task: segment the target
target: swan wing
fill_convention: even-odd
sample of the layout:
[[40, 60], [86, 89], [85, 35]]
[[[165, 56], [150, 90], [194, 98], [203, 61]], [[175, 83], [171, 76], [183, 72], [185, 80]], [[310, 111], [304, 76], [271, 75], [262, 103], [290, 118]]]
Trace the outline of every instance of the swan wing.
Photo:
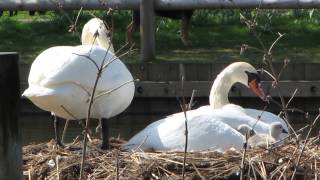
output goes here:
[[[187, 112], [188, 126], [188, 151], [196, 151], [212, 149], [213, 150], [224, 151], [233, 147], [238, 149], [242, 147], [244, 140], [243, 136], [228, 125], [218, 120], [222, 117], [214, 112], [203, 114], [195, 114], [199, 112], [190, 111], [192, 113]], [[144, 150], [169, 151], [183, 151], [185, 143], [185, 118], [183, 113], [177, 113], [173, 115], [152, 123], [129, 140], [129, 142], [122, 147], [125, 149], [133, 149], [138, 147]]]
[[258, 121], [252, 117], [246, 114], [244, 110], [240, 106], [229, 104], [231, 105], [227, 105], [221, 109], [217, 110], [215, 110], [222, 118], [218, 119], [221, 121], [227, 124], [233, 128], [236, 129], [241, 125], [244, 124], [248, 125], [248, 126], [253, 128], [257, 133], [268, 133], [269, 131], [269, 125], [261, 121]]
[[99, 67], [105, 58], [105, 64], [112, 61], [102, 73], [97, 86], [97, 90], [100, 91], [110, 90], [121, 85], [126, 82], [133, 80], [133, 77], [124, 64], [112, 53], [110, 53], [103, 49], [96, 46], [84, 45], [73, 47], [60, 46], [47, 49], [38, 56], [32, 65], [31, 70], [32, 73], [29, 77], [29, 83], [33, 84], [33, 83], [48, 87], [59, 85], [66, 83], [73, 83], [83, 87], [83, 88], [90, 89], [93, 85], [97, 76], [98, 69], [95, 65], [95, 62]]
[[109, 95], [100, 96], [94, 103], [92, 117], [98, 118], [103, 117], [109, 118], [121, 112], [128, 107], [131, 102], [134, 95], [134, 82], [124, 84], [134, 79], [126, 67], [117, 57], [103, 49], [96, 46], [87, 45], [75, 46], [77, 47], [65, 46], [59, 46], [50, 48], [44, 51], [36, 58], [31, 67], [28, 81], [30, 87], [25, 91], [24, 95], [33, 101], [39, 107], [46, 110], [55, 112], [59, 116], [65, 118], [69, 116], [59, 107], [62, 105], [79, 118], [84, 118], [83, 109], [86, 109], [88, 100], [92, 91], [93, 86], [96, 79], [98, 70], [95, 63], [99, 66], [105, 58], [105, 64], [111, 62], [104, 70], [99, 79], [96, 90], [96, 95], [103, 94], [104, 92], [116, 89]]
[[278, 116], [274, 114], [267, 111], [256, 110], [256, 109], [245, 108], [245, 113], [255, 119], [259, 119], [260, 116], [260, 120], [268, 124], [270, 124], [276, 122], [280, 122], [284, 128], [288, 131], [288, 127], [284, 120]]
[[71, 54], [73, 47], [71, 46], [56, 46], [58, 47], [53, 47], [46, 50], [39, 54], [35, 60], [33, 62], [30, 70], [28, 79], [29, 85], [32, 85], [41, 86], [47, 79], [52, 73], [56, 73], [63, 65], [64, 63], [62, 62], [66, 59], [68, 59]]
[[[242, 124], [245, 124], [252, 128], [256, 133], [263, 134], [268, 134], [270, 129], [270, 124], [274, 122], [280, 122], [282, 125], [284, 129], [288, 131], [288, 127], [284, 121], [284, 120], [277, 116], [269, 112], [265, 111], [257, 110], [256, 109], [242, 108], [241, 106], [233, 105], [229, 104], [231, 105], [227, 105], [219, 112], [221, 113], [226, 117], [221, 120], [236, 129]], [[289, 135], [285, 134], [280, 134], [281, 139], [285, 138]], [[261, 116], [260, 118], [258, 117]]]

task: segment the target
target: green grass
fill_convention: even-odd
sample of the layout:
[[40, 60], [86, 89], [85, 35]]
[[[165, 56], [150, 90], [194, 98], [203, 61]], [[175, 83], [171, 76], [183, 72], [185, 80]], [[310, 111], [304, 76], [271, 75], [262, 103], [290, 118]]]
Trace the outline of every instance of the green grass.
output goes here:
[[78, 44], [79, 38], [72, 34], [67, 32], [68, 25], [60, 22], [64, 22], [51, 15], [40, 17], [38, 16], [30, 17], [25, 13], [19, 13], [19, 16], [15, 17], [1, 17], [0, 24], [0, 39], [3, 41], [0, 45], [0, 51], [16, 51], [20, 53], [21, 58], [22, 62], [32, 62], [35, 57], [42, 51], [52, 46], [61, 45], [73, 45]]
[[[240, 56], [240, 48], [242, 44], [247, 44], [254, 47], [261, 48], [258, 42], [245, 25], [240, 22], [239, 17], [240, 10], [209, 11], [205, 10], [197, 11], [193, 17], [190, 30], [190, 39], [192, 42], [192, 46], [186, 47], [181, 43], [179, 35], [179, 22], [175, 20], [165, 19], [157, 17], [156, 22], [156, 52], [157, 56], [155, 62], [198, 62], [202, 63], [207, 62], [229, 62], [237, 60], [241, 60], [253, 62], [261, 62], [262, 54], [256, 51], [250, 50]], [[44, 15], [29, 16], [27, 12], [19, 12], [17, 16], [9, 17], [7, 13], [0, 17], [0, 51], [16, 51], [20, 53], [21, 61], [25, 63], [31, 63], [40, 52], [52, 46], [63, 45], [75, 45], [80, 44], [79, 34], [68, 33], [68, 29], [70, 24], [65, 16], [60, 13], [48, 12]], [[275, 46], [273, 54], [276, 61], [282, 61], [287, 57], [293, 62], [320, 62], [320, 22], [319, 11], [315, 11], [313, 16], [310, 19], [308, 10], [292, 11], [294, 10], [282, 10], [278, 11], [261, 11], [259, 15], [257, 30], [261, 35], [262, 40], [268, 47], [277, 37], [277, 32], [286, 33], [285, 37]], [[115, 32], [113, 42], [116, 50], [125, 44], [126, 34], [126, 26], [131, 20], [129, 11], [115, 11], [113, 16]], [[139, 56], [140, 49], [138, 32], [134, 35], [136, 42], [136, 51], [122, 58], [125, 62], [132, 63], [139, 62]], [[86, 21], [92, 17], [86, 12], [80, 16], [78, 27], [81, 33], [81, 28]], [[111, 23], [111, 17], [100, 11], [90, 11], [95, 14]], [[241, 13], [250, 18], [255, 15], [255, 11], [242, 11]], [[73, 12], [67, 12], [68, 16], [75, 19], [77, 13]]]

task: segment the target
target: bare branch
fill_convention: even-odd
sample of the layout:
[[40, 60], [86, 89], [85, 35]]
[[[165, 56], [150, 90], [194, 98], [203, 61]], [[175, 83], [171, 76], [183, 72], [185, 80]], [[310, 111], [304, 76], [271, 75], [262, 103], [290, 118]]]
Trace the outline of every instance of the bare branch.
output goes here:
[[[98, 63], [94, 63], [97, 67], [98, 70], [96, 79], [95, 80], [91, 94], [87, 113], [86, 124], [84, 131], [83, 148], [81, 161], [80, 174], [80, 180], [83, 180], [83, 171], [85, 160], [86, 154], [87, 136], [87, 135], [89, 131], [89, 127], [91, 112], [92, 107], [97, 86], [102, 73], [103, 73], [103, 66], [107, 55], [110, 47], [111, 46], [109, 43], [109, 46], [101, 63], [100, 67], [96, 64]], [[88, 59], [89, 59], [93, 60], [89, 57]]]
[[253, 23], [240, 13], [240, 17], [241, 21], [245, 23], [250, 31], [252, 32], [257, 39], [259, 43], [265, 52], [267, 51], [267, 49], [264, 44], [260, 37], [257, 33], [255, 29], [255, 24]]
[[259, 121], [260, 121], [263, 114], [266, 110], [268, 106], [267, 105], [265, 106], [264, 107], [260, 114], [257, 118], [255, 123], [252, 127], [253, 131], [255, 127]]
[[77, 32], [76, 27], [76, 25], [78, 21], [80, 15], [82, 11], [83, 7], [81, 7], [78, 13], [75, 21], [73, 25], [72, 23], [69, 27], [71, 28], [67, 31], [72, 32]]
[[[284, 34], [278, 33], [278, 38], [273, 42], [269, 48], [270, 49], [266, 49], [266, 47], [258, 34], [255, 28], [255, 24], [254, 24], [240, 13], [240, 17], [241, 19], [253, 33], [256, 38], [263, 48], [265, 52], [263, 59], [264, 60], [266, 60], [267, 64], [269, 67], [271, 71], [271, 73], [266, 73], [272, 77], [277, 85], [276, 87], [278, 91], [277, 91], [280, 98], [281, 102], [282, 109], [285, 109], [285, 105], [286, 105], [285, 101], [281, 93], [281, 90], [279, 86], [278, 85], [279, 79], [277, 78], [281, 76], [279, 75], [277, 76], [274, 68], [272, 62], [272, 50], [276, 43], [278, 43], [280, 39], [284, 36]], [[287, 125], [288, 123], [289, 117], [287, 112], [285, 110], [284, 112]]]
[[278, 79], [280, 79], [280, 77], [287, 66], [289, 62], [289, 59], [286, 58], [284, 61], [284, 63], [278, 74], [277, 80]]
[[97, 95], [94, 99], [94, 101], [99, 98], [105, 95], [108, 95], [117, 90], [123, 86], [132, 82], [133, 84], [133, 82], [137, 82], [140, 80], [138, 79], [134, 79], [136, 80], [131, 80], [126, 82], [115, 88], [107, 91], [105, 91]]
[[60, 139], [62, 139], [62, 143], [65, 143], [65, 136], [67, 129], [69, 125], [70, 120], [68, 119], [66, 119], [64, 127], [62, 134], [62, 138]]
[[118, 56], [114, 56], [108, 63], [103, 66], [103, 69], [107, 68], [108, 65], [109, 67], [109, 63], [110, 64], [116, 60], [117, 60], [126, 55], [131, 52], [129, 51], [126, 52]]
[[246, 44], [241, 45], [246, 47], [246, 49], [252, 49], [263, 54], [265, 53], [265, 51], [261, 49], [251, 46], [250, 46]]
[[245, 135], [245, 141], [243, 145], [243, 149], [244, 149], [242, 156], [241, 164], [240, 169], [241, 170], [240, 173], [240, 180], [243, 180], [244, 178], [244, 169], [245, 159], [247, 151], [248, 141], [249, 135], [247, 132]]
[[[79, 39], [81, 39], [80, 33], [76, 30], [76, 23], [75, 21], [74, 23], [71, 17], [70, 17], [62, 7], [62, 5], [60, 1], [58, 0], [50, 0], [51, 3], [55, 5], [61, 14], [65, 17], [66, 17], [70, 24], [70, 29], [67, 31], [72, 32], [76, 32], [78, 35]], [[82, 8], [82, 6], [78, 14], [78, 15], [79, 16], [80, 12], [81, 14]], [[76, 20], [77, 21], [78, 18], [78, 16]]]
[[87, 55], [83, 55], [75, 53], [71, 53], [82, 57], [88, 58], [87, 59], [89, 60], [94, 64], [97, 69], [99, 69], [99, 66], [98, 65], [91, 57]]
[[183, 162], [182, 175], [182, 179], [184, 180], [185, 178], [185, 171], [186, 161], [186, 157], [188, 145], [188, 127], [186, 109], [186, 104], [180, 101], [180, 100], [177, 96], [177, 99], [179, 103], [180, 107], [184, 114], [185, 120], [185, 141], [184, 156]]
[[285, 34], [286, 33], [282, 34], [278, 32], [278, 36], [279, 35], [277, 39], [273, 42], [268, 51], [268, 55], [271, 54], [273, 48], [276, 44]]
[[118, 149], [115, 150], [116, 162], [116, 180], [119, 180], [120, 179], [119, 174], [119, 154]]
[[296, 88], [292, 95], [287, 103], [285, 107], [287, 108], [295, 96], [298, 91], [298, 89]]
[[86, 125], [84, 131], [83, 149], [82, 154], [81, 162], [80, 173], [80, 178], [78, 179], [82, 180], [84, 179], [83, 176], [84, 163], [85, 163], [86, 152], [87, 136], [89, 130], [89, 126], [91, 113], [91, 109], [93, 102], [94, 95], [95, 93], [99, 78], [100, 78], [100, 74], [102, 73], [101, 69], [98, 69], [97, 77], [96, 80], [95, 80], [90, 99], [88, 109], [86, 121]]
[[69, 110], [62, 105], [60, 107], [74, 119], [77, 120], [82, 127], [85, 128], [85, 126], [83, 122], [78, 118], [73, 115]]
[[[121, 51], [130, 44], [128, 42], [126, 43], [119, 48], [115, 53], [115, 55], [119, 55], [117, 54], [121, 52], [119, 51]], [[131, 50], [131, 47], [130, 48]]]
[[268, 71], [264, 69], [261, 69], [257, 70], [267, 74], [268, 75], [275, 81], [277, 81], [276, 77], [275, 77]]
[[311, 124], [308, 132], [303, 145], [300, 153], [297, 160], [294, 171], [292, 175], [291, 180], [295, 179], [295, 175], [297, 170], [297, 166], [298, 167], [303, 153], [305, 148], [308, 141], [308, 139], [313, 128], [315, 124], [318, 120], [320, 117], [320, 112], [314, 120], [312, 124]]
[[192, 93], [188, 106], [188, 110], [192, 110], [191, 109], [193, 105], [193, 102], [194, 96], [197, 91], [198, 90], [193, 89]]

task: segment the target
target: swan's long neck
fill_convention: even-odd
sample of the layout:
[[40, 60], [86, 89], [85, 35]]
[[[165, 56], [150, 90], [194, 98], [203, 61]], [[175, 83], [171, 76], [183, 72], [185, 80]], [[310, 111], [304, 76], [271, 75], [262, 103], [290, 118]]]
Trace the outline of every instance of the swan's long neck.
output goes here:
[[232, 73], [229, 73], [228, 69], [226, 69], [220, 73], [215, 80], [213, 84], [210, 92], [209, 101], [211, 107], [213, 107], [213, 109], [217, 109], [221, 108], [225, 105], [229, 104], [228, 95], [229, 92], [233, 84], [235, 83], [231, 77]]

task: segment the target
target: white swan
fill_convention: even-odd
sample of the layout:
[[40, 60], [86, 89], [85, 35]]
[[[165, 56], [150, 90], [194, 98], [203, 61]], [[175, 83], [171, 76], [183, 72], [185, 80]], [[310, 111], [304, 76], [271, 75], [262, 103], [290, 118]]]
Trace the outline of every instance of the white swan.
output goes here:
[[[264, 94], [260, 84], [258, 73], [254, 67], [247, 63], [243, 62], [238, 62], [230, 65], [219, 74], [214, 83], [210, 95], [210, 106], [203, 106], [197, 109], [187, 112], [188, 120], [190, 123], [189, 127], [193, 133], [189, 133], [190, 142], [190, 146], [188, 150], [204, 150], [210, 148], [218, 150], [225, 150], [226, 147], [230, 147], [230, 144], [234, 145], [237, 149], [243, 142], [234, 140], [235, 139], [239, 139], [240, 137], [235, 138], [234, 131], [242, 124], [246, 124], [254, 128], [255, 131], [259, 133], [268, 133], [271, 125], [263, 121], [258, 121], [254, 118], [248, 115], [242, 107], [229, 103], [228, 98], [228, 93], [232, 85], [237, 82], [241, 83], [250, 88], [255, 94], [264, 99]], [[131, 146], [134, 147], [139, 147], [140, 143], [143, 150], [181, 150], [184, 144], [184, 138], [183, 113], [178, 113], [158, 121], [148, 126], [132, 138], [129, 141], [124, 147], [125, 149]]]
[[[195, 109], [201, 111], [201, 113], [208, 113], [218, 111], [220, 112], [220, 117], [223, 117], [218, 120], [228, 125], [234, 129], [238, 129], [240, 125], [248, 125], [248, 126], [253, 128], [256, 133], [268, 133], [270, 129], [270, 124], [263, 121], [259, 121], [245, 113], [245, 112], [242, 107], [237, 105], [232, 104], [228, 104], [223, 107], [219, 109], [214, 109], [213, 110], [211, 106], [202, 106], [197, 109]], [[235, 114], [238, 116], [244, 117], [242, 118], [229, 118], [230, 114]], [[288, 135], [282, 135], [281, 136], [285, 137]]]
[[[245, 123], [246, 126], [256, 126], [257, 131], [269, 130], [271, 126], [263, 122], [259, 122], [255, 125], [255, 120], [242, 112], [231, 108], [211, 110], [205, 107], [201, 107], [197, 109], [188, 111], [187, 110], [188, 128], [188, 151], [194, 151], [213, 150], [223, 152], [232, 148], [238, 150], [242, 149], [246, 138], [235, 128], [231, 127], [227, 122], [237, 122], [239, 126]], [[154, 122], [142, 130], [130, 139], [127, 143], [122, 146], [122, 149], [127, 150], [138, 150], [140, 149], [144, 151], [184, 151], [185, 137], [184, 133], [185, 131], [185, 126], [184, 122], [185, 120], [184, 113], [180, 112], [169, 116], [163, 119]]]
[[[65, 109], [73, 114], [78, 119], [86, 118], [89, 97], [97, 74], [97, 70], [94, 64], [89, 59], [83, 56], [88, 56], [99, 65], [102, 61], [104, 57], [107, 58], [107, 62], [116, 59], [105, 69], [100, 78], [98, 83], [96, 95], [105, 91], [114, 89], [125, 83], [133, 80], [132, 76], [124, 64], [111, 52], [107, 52], [108, 46], [105, 42], [110, 42], [105, 40], [104, 31], [101, 31], [102, 24], [100, 24], [95, 31], [99, 33], [89, 34], [82, 37], [97, 36], [92, 38], [96, 39], [102, 47], [101, 48], [94, 45], [84, 45], [75, 47], [69, 46], [59, 46], [50, 48], [42, 52], [35, 60], [32, 64], [28, 80], [29, 88], [22, 94], [43, 110], [49, 111], [58, 116], [67, 119], [75, 119]], [[128, 107], [132, 100], [134, 93], [134, 83], [132, 82], [123, 86], [109, 94], [96, 99], [93, 106], [92, 118], [110, 118], [122, 112]], [[102, 148], [108, 148], [108, 131], [107, 120], [102, 120]], [[62, 144], [57, 135], [56, 123], [55, 125], [56, 140], [58, 144]], [[84, 44], [86, 43], [85, 37], [82, 40]]]
[[[273, 144], [280, 143], [278, 142], [280, 139], [280, 135], [283, 133], [287, 134], [288, 132], [285, 130], [280, 122], [273, 122], [272, 124], [271, 122], [269, 133], [267, 134], [259, 134], [255, 133], [250, 135], [250, 136], [248, 139], [248, 143], [249, 147], [253, 148], [260, 147], [267, 148], [271, 145]], [[245, 135], [245, 133], [249, 132], [253, 132], [252, 128], [247, 125], [243, 125], [239, 126], [238, 130], [240, 133]]]
[[[277, 116], [269, 112], [253, 109], [247, 108], [243, 108], [240, 106], [234, 104], [230, 104], [228, 98], [228, 94], [231, 88], [234, 84], [238, 82], [248, 87], [257, 95], [262, 99], [265, 99], [265, 96], [261, 87], [259, 75], [254, 67], [248, 63], [244, 62], [235, 62], [228, 66], [218, 75], [213, 84], [211, 89], [209, 99], [211, 109], [222, 109], [231, 108], [235, 110], [239, 110], [255, 119], [254, 121], [259, 120], [259, 121], [270, 125], [271, 123], [276, 122], [280, 122], [286, 131], [288, 131], [288, 127], [284, 120]], [[255, 126], [254, 130], [258, 133], [268, 133], [269, 129], [259, 128], [257, 130]], [[242, 123], [233, 121], [234, 122], [225, 122], [234, 128], [236, 128]], [[253, 124], [248, 122], [247, 124]], [[288, 135], [284, 135], [285, 138]], [[260, 119], [258, 118], [260, 115]]]
[[111, 41], [111, 34], [109, 30], [107, 28], [102, 20], [98, 18], [93, 18], [87, 22], [84, 26], [82, 30], [81, 41], [83, 46], [84, 45], [96, 45], [102, 48], [108, 49], [113, 53], [114, 53], [114, 49], [113, 45]]
[[[232, 148], [238, 150], [242, 149], [245, 139], [243, 135], [222, 121], [231, 121], [243, 118], [251, 118], [248, 116], [242, 116], [233, 112], [226, 116], [224, 111], [219, 110], [209, 111], [203, 108], [187, 111], [188, 127], [188, 151], [214, 150], [224, 152]], [[185, 143], [185, 120], [184, 113], [180, 112], [169, 116], [165, 118], [152, 123], [138, 133], [122, 146], [122, 149], [127, 150], [159, 151], [184, 151]]]

